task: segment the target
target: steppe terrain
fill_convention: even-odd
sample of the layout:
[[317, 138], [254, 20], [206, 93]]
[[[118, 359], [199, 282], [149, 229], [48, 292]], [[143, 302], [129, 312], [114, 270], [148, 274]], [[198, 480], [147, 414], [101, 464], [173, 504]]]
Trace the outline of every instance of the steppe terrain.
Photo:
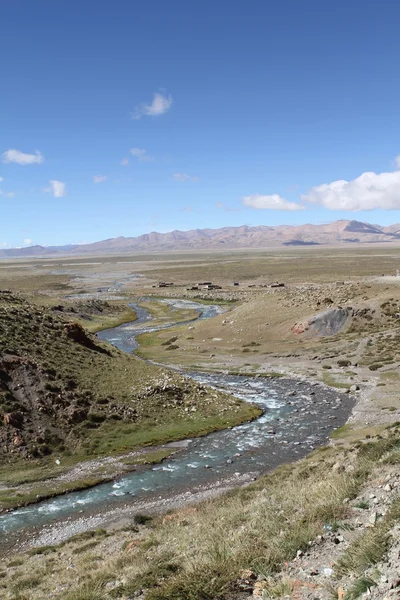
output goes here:
[[[134, 521], [109, 530], [86, 531], [59, 545], [38, 546], [0, 560], [0, 589], [5, 598], [16, 600], [51, 598], [74, 600], [139, 598], [172, 600], [272, 598], [320, 599], [370, 597], [380, 599], [399, 598], [400, 491], [400, 276], [400, 246], [352, 246], [343, 248], [291, 248], [137, 255], [16, 259], [0, 261], [0, 394], [3, 423], [0, 427], [0, 505], [4, 510], [110, 479], [127, 470], [161, 460], [173, 452], [165, 443], [228, 427], [257, 417], [260, 409], [216, 390], [210, 391], [184, 376], [184, 370], [242, 374], [251, 377], [285, 377], [331, 387], [357, 400], [348, 424], [334, 431], [329, 446], [317, 449], [303, 460], [282, 466], [251, 484], [215, 498], [162, 515], [137, 515]], [[135, 319], [129, 301], [141, 306], [145, 300], [155, 324], [171, 324], [169, 328], [140, 335], [138, 356], [127, 355], [97, 339], [94, 333]], [[189, 309], [171, 309], [165, 298], [191, 299], [223, 306], [224, 312], [208, 320], [194, 320], [197, 314]]]

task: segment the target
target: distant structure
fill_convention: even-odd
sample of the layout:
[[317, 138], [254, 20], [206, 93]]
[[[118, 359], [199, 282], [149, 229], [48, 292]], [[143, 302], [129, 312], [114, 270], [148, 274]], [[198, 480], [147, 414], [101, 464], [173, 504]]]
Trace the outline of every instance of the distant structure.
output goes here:
[[162, 288], [169, 287], [173, 287], [173, 282], [160, 282], [156, 285], [151, 286], [154, 288], [155, 287]]

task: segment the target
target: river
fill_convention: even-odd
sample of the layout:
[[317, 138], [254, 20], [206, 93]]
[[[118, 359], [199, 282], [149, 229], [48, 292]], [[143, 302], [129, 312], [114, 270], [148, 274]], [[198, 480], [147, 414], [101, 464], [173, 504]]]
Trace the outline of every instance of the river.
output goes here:
[[[86, 490], [66, 494], [0, 516], [0, 532], [9, 534], [33, 527], [38, 530], [44, 526], [63, 520], [105, 511], [117, 513], [129, 503], [153, 501], [155, 497], [161, 500], [167, 496], [188, 493], [192, 494], [205, 489], [224, 487], [229, 480], [231, 485], [246, 483], [279, 465], [307, 455], [310, 451], [326, 442], [332, 430], [346, 422], [354, 404], [352, 397], [320, 384], [284, 378], [269, 379], [262, 377], [236, 376], [224, 374], [210, 374], [189, 372], [184, 374], [203, 384], [226, 391], [244, 400], [258, 404], [264, 410], [263, 415], [254, 421], [185, 442], [178, 453], [160, 464], [139, 472], [129, 473], [112, 482], [102, 484]], [[141, 333], [171, 326], [167, 324], [155, 329], [151, 317], [146, 309], [133, 305], [137, 313], [137, 320], [99, 333], [100, 338], [113, 344], [124, 351], [131, 352], [138, 347], [137, 336]], [[173, 308], [193, 308], [197, 310], [199, 319], [210, 318], [224, 311], [218, 305], [203, 305], [196, 302], [168, 300]]]

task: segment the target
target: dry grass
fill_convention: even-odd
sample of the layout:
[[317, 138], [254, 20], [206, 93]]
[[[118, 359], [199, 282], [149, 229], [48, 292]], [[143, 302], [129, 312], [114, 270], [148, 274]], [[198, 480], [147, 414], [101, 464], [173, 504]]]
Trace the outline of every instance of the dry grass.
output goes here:
[[[12, 568], [0, 565], [7, 573], [0, 583], [7, 599], [12, 599], [11, 576], [18, 572], [22, 578], [28, 571], [33, 578], [46, 566], [47, 574], [31, 592], [31, 600], [47, 597], [66, 600], [93, 598], [113, 599], [131, 595], [144, 588], [149, 589], [145, 597], [151, 600], [208, 600], [223, 597], [243, 569], [249, 568], [269, 579], [268, 597], [273, 597], [288, 585], [279, 574], [284, 562], [292, 559], [298, 550], [308, 548], [308, 542], [323, 531], [323, 526], [345, 520], [349, 509], [343, 499], [356, 497], [371, 475], [376, 475], [380, 471], [379, 461], [397, 449], [400, 442], [399, 433], [394, 429], [390, 439], [381, 439], [344, 452], [333, 448], [319, 451], [297, 464], [284, 466], [250, 486], [229, 493], [223, 497], [152, 520], [148, 523], [91, 538], [86, 534], [55, 549], [31, 556], [24, 555], [22, 563]], [[360, 573], [364, 565], [369, 566], [382, 556], [382, 541], [386, 532], [378, 528], [367, 533], [368, 538], [350, 547], [345, 560], [346, 568]], [[334, 472], [331, 467], [337, 460], [353, 465], [353, 472]], [[72, 571], [65, 568], [77, 554], [80, 562]], [[54, 594], [55, 586], [69, 591]]]

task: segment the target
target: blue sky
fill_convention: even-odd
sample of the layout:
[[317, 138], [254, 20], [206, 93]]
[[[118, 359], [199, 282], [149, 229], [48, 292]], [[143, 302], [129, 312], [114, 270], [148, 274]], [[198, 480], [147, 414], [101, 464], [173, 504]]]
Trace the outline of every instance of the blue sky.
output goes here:
[[400, 3], [396, 0], [361, 0], [326, 2], [319, 0], [226, 0], [197, 2], [154, 0], [149, 3], [127, 0], [68, 0], [3, 0], [0, 9], [1, 80], [0, 107], [0, 247], [36, 243], [49, 245], [98, 240], [120, 235], [133, 236], [148, 232], [239, 225], [315, 223], [347, 218], [385, 224], [400, 221], [400, 97], [399, 39]]

